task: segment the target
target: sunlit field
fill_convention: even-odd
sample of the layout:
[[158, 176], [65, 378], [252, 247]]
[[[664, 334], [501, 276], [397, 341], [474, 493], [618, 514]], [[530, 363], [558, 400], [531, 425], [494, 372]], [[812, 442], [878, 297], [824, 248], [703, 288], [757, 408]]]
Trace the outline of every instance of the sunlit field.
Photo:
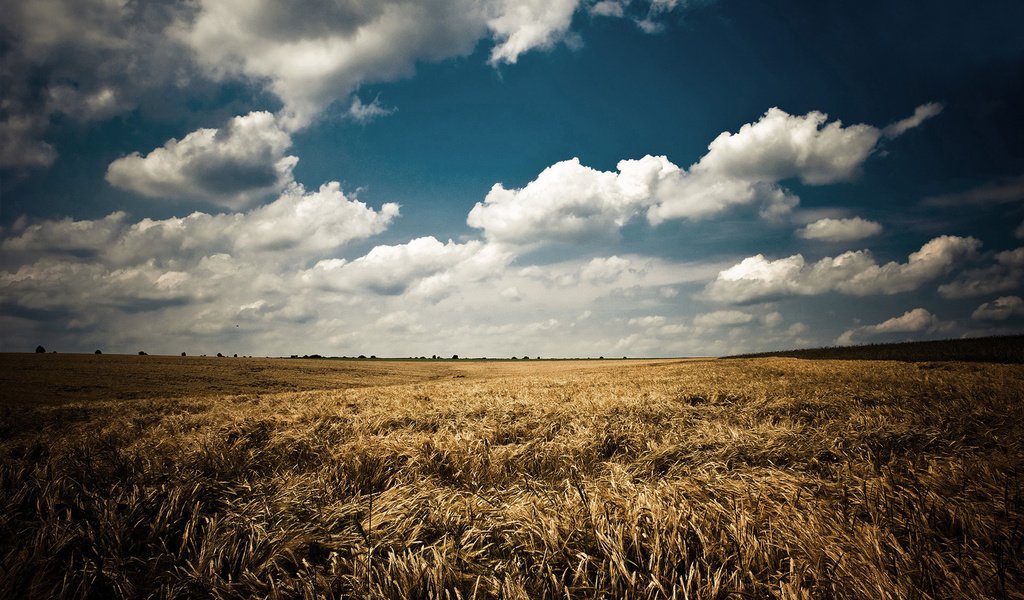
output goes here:
[[0, 354], [0, 596], [20, 598], [1024, 598], [1024, 366], [991, 363], [798, 360], [793, 358], [621, 361], [367, 361]]

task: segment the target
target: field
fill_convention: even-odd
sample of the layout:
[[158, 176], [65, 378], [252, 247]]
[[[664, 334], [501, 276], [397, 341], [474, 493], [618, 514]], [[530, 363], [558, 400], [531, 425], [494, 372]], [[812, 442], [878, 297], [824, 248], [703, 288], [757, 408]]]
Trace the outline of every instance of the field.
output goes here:
[[1024, 598], [1024, 366], [992, 363], [804, 360], [789, 358], [622, 361], [365, 361], [6, 354], [0, 365], [0, 598]]

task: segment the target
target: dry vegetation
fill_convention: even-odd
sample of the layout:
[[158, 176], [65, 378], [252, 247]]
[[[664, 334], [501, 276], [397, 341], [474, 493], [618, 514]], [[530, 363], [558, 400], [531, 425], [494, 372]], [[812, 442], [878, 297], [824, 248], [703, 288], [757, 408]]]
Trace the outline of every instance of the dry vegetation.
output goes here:
[[[6, 380], [0, 437], [0, 594], [8, 597], [347, 598], [1024, 598], [1024, 484], [1024, 366], [991, 364], [806, 361], [783, 359], [624, 362], [432, 363], [223, 360], [9, 355], [0, 358]], [[291, 371], [296, 391], [282, 391]], [[148, 385], [150, 375], [176, 384]]]

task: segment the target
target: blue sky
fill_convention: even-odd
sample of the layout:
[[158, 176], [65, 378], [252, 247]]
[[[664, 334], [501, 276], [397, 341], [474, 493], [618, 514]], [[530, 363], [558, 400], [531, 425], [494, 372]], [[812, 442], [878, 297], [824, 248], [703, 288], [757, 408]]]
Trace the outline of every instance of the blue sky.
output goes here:
[[3, 351], [31, 350], [37, 344], [64, 351], [274, 354], [637, 356], [711, 355], [802, 346], [1015, 333], [1024, 329], [1024, 43], [1015, 28], [1024, 18], [1021, 3], [760, 2], [445, 0], [414, 2], [201, 0], [195, 3], [49, 0], [35, 3], [3, 2], [0, 137], [0, 311]]

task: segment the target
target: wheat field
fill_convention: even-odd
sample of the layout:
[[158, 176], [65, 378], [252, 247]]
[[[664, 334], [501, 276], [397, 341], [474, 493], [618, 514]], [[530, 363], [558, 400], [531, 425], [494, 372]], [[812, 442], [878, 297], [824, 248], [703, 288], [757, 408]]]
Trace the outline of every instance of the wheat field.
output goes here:
[[947, 362], [811, 361], [787, 358], [631, 361], [337, 361], [10, 354], [0, 356], [0, 506], [0, 595], [6, 598], [886, 598], [1024, 598], [1024, 367]]

